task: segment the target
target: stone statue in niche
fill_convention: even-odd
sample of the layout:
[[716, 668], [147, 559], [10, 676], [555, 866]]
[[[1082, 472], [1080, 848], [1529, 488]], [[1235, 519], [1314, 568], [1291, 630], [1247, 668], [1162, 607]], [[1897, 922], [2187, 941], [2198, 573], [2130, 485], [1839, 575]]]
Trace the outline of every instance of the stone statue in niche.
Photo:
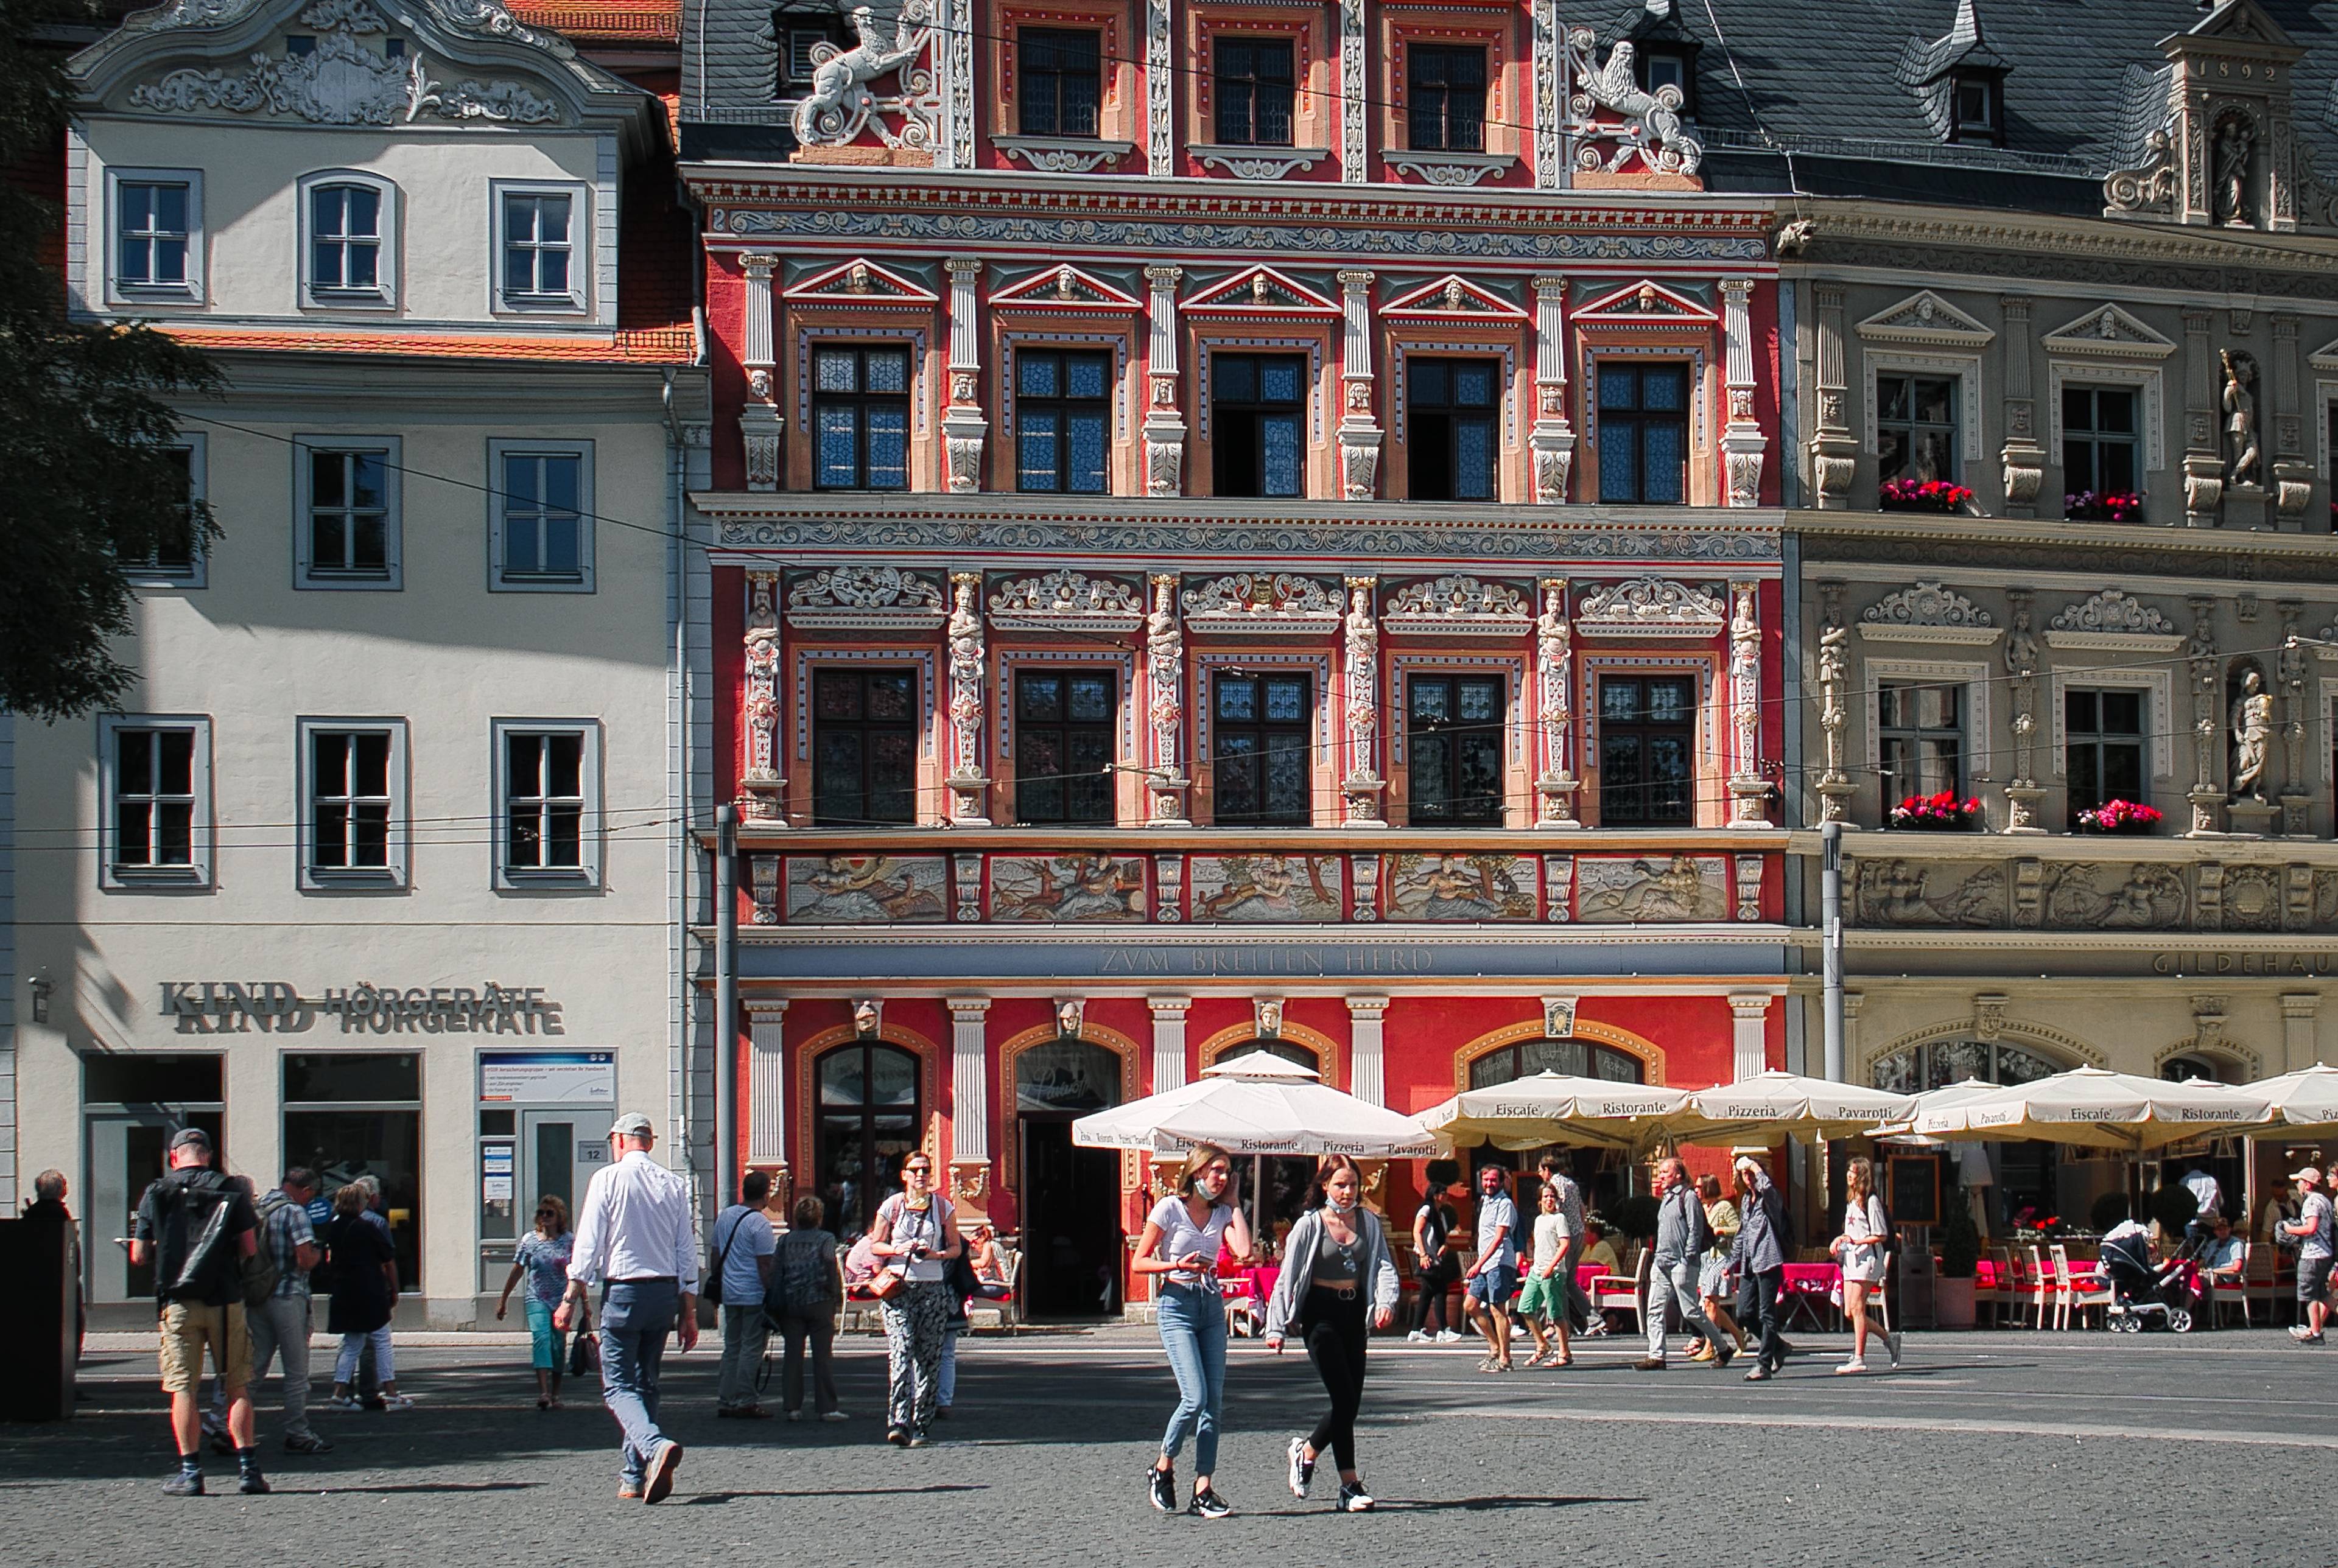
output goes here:
[[2262, 673], [2252, 666], [2241, 677], [2240, 694], [2231, 705], [2230, 726], [2233, 750], [2231, 761], [2231, 799], [2249, 799], [2260, 804], [2267, 803], [2265, 780], [2273, 724], [2273, 699], [2265, 690]]
[[2220, 349], [2225, 376], [2223, 404], [2228, 448], [2226, 479], [2231, 485], [2259, 485], [2260, 455], [2254, 395], [2251, 388], [2255, 378], [2255, 365], [2250, 356]]
[[2229, 227], [2254, 228], [2248, 214], [2249, 172], [2254, 140], [2254, 129], [2244, 120], [2235, 116], [2226, 120], [2217, 132], [2215, 142], [2215, 220]]

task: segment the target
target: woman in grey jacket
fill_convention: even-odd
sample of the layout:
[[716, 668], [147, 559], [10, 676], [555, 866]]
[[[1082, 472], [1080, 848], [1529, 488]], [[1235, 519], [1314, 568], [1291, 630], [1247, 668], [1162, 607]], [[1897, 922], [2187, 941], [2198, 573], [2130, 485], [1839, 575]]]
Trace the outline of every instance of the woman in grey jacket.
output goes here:
[[1288, 1450], [1290, 1488], [1295, 1496], [1306, 1496], [1315, 1465], [1326, 1446], [1333, 1452], [1341, 1482], [1336, 1510], [1367, 1512], [1374, 1505], [1355, 1468], [1354, 1429], [1364, 1377], [1367, 1338], [1365, 1291], [1370, 1290], [1370, 1328], [1384, 1329], [1392, 1322], [1400, 1286], [1380, 1218], [1360, 1204], [1362, 1175], [1353, 1158], [1334, 1154], [1322, 1161], [1309, 1196], [1309, 1206], [1287, 1237], [1282, 1266], [1267, 1313], [1266, 1347], [1278, 1354], [1293, 1322], [1331, 1399], [1331, 1408], [1308, 1437], [1293, 1437]]

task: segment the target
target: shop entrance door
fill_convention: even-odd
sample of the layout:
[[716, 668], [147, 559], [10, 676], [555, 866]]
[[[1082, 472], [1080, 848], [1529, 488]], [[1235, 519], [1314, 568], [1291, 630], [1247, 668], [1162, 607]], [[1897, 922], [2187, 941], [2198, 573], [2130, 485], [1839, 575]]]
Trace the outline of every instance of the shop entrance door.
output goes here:
[[1122, 1302], [1122, 1240], [1117, 1213], [1120, 1157], [1116, 1151], [1076, 1147], [1071, 1141], [1071, 1117], [1021, 1116], [1023, 1244], [1025, 1249], [1026, 1310], [1036, 1318], [1090, 1318], [1114, 1315]]
[[164, 1173], [167, 1144], [181, 1128], [200, 1127], [211, 1137], [214, 1148], [223, 1147], [221, 1112], [214, 1110], [180, 1112], [152, 1109], [118, 1113], [93, 1113], [87, 1118], [89, 1193], [82, 1209], [87, 1289], [93, 1304], [116, 1304], [153, 1298], [152, 1264], [133, 1265], [116, 1239], [133, 1235], [135, 1210], [148, 1185]]
[[559, 1197], [567, 1207], [573, 1227], [578, 1207], [594, 1174], [610, 1161], [609, 1134], [614, 1117], [612, 1112], [564, 1109], [520, 1112], [521, 1198], [530, 1208], [520, 1217], [523, 1234], [533, 1224], [533, 1203], [546, 1194]]

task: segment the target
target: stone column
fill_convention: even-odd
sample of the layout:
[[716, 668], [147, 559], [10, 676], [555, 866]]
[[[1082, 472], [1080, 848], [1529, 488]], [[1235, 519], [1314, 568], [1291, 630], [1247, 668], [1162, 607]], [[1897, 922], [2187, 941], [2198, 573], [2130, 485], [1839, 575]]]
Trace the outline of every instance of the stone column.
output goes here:
[[2312, 993], [2296, 994], [2282, 994], [2279, 999], [2283, 1018], [2284, 1033], [2284, 1071], [2294, 1072], [2315, 1064], [2318, 1060], [2316, 1029], [2319, 995]]
[[1390, 1000], [1384, 996], [1350, 996], [1346, 1002], [1351, 1014], [1352, 1095], [1376, 1106], [1386, 1106], [1383, 1044], [1385, 1014]]
[[1186, 1083], [1186, 1017], [1193, 999], [1188, 996], [1148, 996], [1153, 1029], [1152, 1079], [1151, 1093], [1161, 1093]]
[[989, 1157], [988, 1060], [986, 1039], [986, 1014], [991, 1002], [986, 998], [948, 997], [952, 1026], [951, 1074], [953, 1144], [951, 1164], [951, 1191], [956, 1198], [979, 1200], [987, 1193]]
[[1177, 266], [1154, 266], [1144, 269], [1149, 286], [1148, 312], [1147, 408], [1143, 421], [1146, 494], [1156, 496], [1174, 496], [1183, 494], [1182, 466], [1187, 429], [1178, 406], [1179, 349], [1175, 289], [1183, 270]]
[[2034, 743], [2037, 726], [2036, 691], [2039, 662], [2038, 640], [2031, 630], [2032, 592], [2027, 589], [2011, 589], [2008, 593], [2012, 622], [2002, 650], [2009, 689], [2014, 755], [2013, 776], [2005, 788], [2009, 811], [2007, 832], [2024, 834], [2043, 833], [2046, 829], [2038, 823], [2038, 802], [2045, 792], [2037, 785], [2034, 769]]
[[749, 1145], [746, 1162], [751, 1167], [774, 1170], [774, 1184], [784, 1189], [788, 1181], [787, 1134], [787, 1083], [783, 1046], [784, 1017], [790, 1003], [784, 998], [751, 998], [742, 1002], [750, 1025], [750, 1051], [747, 1090]]
[[1567, 606], [1568, 581], [1562, 577], [1545, 577], [1537, 584], [1540, 608], [1536, 622], [1537, 738], [1540, 752], [1536, 788], [1537, 803], [1536, 827], [1547, 829], [1579, 828], [1575, 802], [1579, 784], [1568, 767], [1571, 724], [1571, 629]]
[[948, 33], [934, 56], [942, 76], [941, 123], [944, 131], [935, 150], [937, 168], [966, 170], [975, 167], [974, 147], [976, 125], [974, 44], [977, 12], [972, 0], [944, 0], [938, 13], [938, 22]]
[[2022, 297], [2003, 297], [2000, 301], [2004, 322], [2005, 382], [2004, 409], [2005, 440], [2000, 455], [2007, 515], [2035, 516], [2047, 454], [2038, 439], [2033, 387], [2033, 346], [2030, 329], [2031, 300]]
[[2308, 669], [2306, 651], [2297, 643], [2303, 603], [2294, 599], [2275, 602], [2283, 624], [2283, 640], [2275, 660], [2274, 672], [2279, 690], [2284, 746], [2284, 780], [2279, 795], [2284, 836], [2297, 837], [2308, 834], [2312, 799], [2306, 758], [2306, 743], [2313, 708], [2306, 695]]
[[1340, 271], [1344, 326], [1341, 376], [1343, 413], [1337, 432], [1343, 497], [1351, 501], [1370, 500], [1377, 495], [1377, 471], [1384, 436], [1376, 419], [1373, 398], [1374, 380], [1370, 309], [1371, 271], [1351, 270]]
[[982, 488], [982, 462], [988, 425], [980, 403], [980, 325], [977, 311], [976, 286], [983, 263], [972, 258], [950, 258], [943, 263], [949, 280], [948, 394], [942, 418], [948, 489], [954, 493], [971, 493]]
[[1146, 95], [1145, 134], [1146, 173], [1153, 178], [1167, 178], [1175, 175], [1174, 81], [1178, 73], [1178, 53], [1173, 25], [1171, 0], [1146, 0], [1145, 92]]
[[1848, 805], [1858, 790], [1845, 769], [1845, 730], [1847, 720], [1849, 628], [1843, 619], [1842, 602], [1844, 583], [1837, 581], [1818, 583], [1823, 606], [1815, 671], [1820, 692], [1823, 765], [1817, 787], [1821, 799], [1821, 822], [1849, 822]]
[[1536, 417], [1529, 436], [1534, 501], [1539, 504], [1563, 504], [1567, 501], [1576, 436], [1568, 418], [1567, 400], [1567, 377], [1564, 329], [1565, 278], [1539, 275], [1533, 279], [1536, 300]]
[[1179, 580], [1175, 573], [1156, 573], [1150, 578], [1152, 603], [1146, 624], [1148, 826], [1165, 828], [1189, 828], [1185, 800], [1192, 782], [1184, 770], [1184, 647], [1175, 597]]
[[1733, 507], [1750, 507], [1759, 505], [1764, 455], [1767, 444], [1754, 412], [1755, 371], [1748, 304], [1754, 282], [1751, 279], [1724, 279], [1719, 285], [1724, 303], [1726, 421], [1721, 437], [1726, 483], [1724, 505]]
[[773, 272], [780, 260], [774, 253], [749, 252], [740, 258], [746, 281], [745, 315], [741, 359], [747, 373], [749, 397], [740, 416], [748, 489], [761, 491], [776, 490], [780, 478], [783, 422], [777, 402]]
[[947, 627], [949, 663], [948, 729], [951, 767], [944, 783], [950, 795], [950, 821], [957, 826], [985, 827], [991, 825], [987, 816], [987, 791], [990, 781], [983, 773], [982, 742], [987, 702], [987, 651], [977, 600], [981, 580], [978, 572], [951, 573], [953, 607]]
[[2204, 309], [2183, 311], [2185, 330], [2186, 448], [2183, 463], [2186, 483], [2186, 524], [2193, 527], [2215, 527], [2224, 489], [2224, 458], [2221, 447], [2216, 357], [2210, 352], [2209, 335], [2212, 314]]
[[2284, 532], [2302, 532], [2314, 479], [2313, 464], [2306, 457], [2304, 420], [2299, 401], [2298, 339], [2299, 319], [2294, 315], [2276, 314], [2270, 316], [2274, 343], [2271, 356], [2270, 387], [2259, 387], [2271, 405], [2272, 462], [2277, 527]]
[[744, 643], [744, 687], [742, 696], [742, 733], [745, 743], [739, 799], [743, 819], [762, 828], [786, 828], [784, 779], [779, 769], [781, 714], [777, 695], [777, 678], [781, 657], [781, 634], [778, 600], [781, 574], [770, 571], [746, 573], [747, 608]]
[[1773, 998], [1766, 993], [1731, 992], [1728, 996], [1733, 1017], [1733, 1082], [1741, 1082], [1757, 1075], [1766, 1069], [1766, 1015]]
[[1817, 310], [1816, 426], [1812, 444], [1812, 488], [1821, 509], [1846, 509], [1861, 443], [1848, 426], [1844, 331], [1845, 286], [1821, 281], [1812, 286]]
[[2215, 836], [2221, 830], [2216, 811], [2225, 804], [2225, 792], [2218, 781], [2218, 760], [2224, 731], [2224, 673], [2211, 620], [2215, 600], [2201, 594], [2187, 598], [2195, 630], [2186, 652], [2194, 694], [2193, 718], [2196, 781], [2188, 793], [2192, 819], [2186, 837]]
[[1377, 769], [1381, 726], [1378, 630], [1373, 602], [1378, 579], [1370, 575], [1346, 578], [1350, 604], [1344, 619], [1343, 660], [1344, 733], [1341, 744], [1341, 788], [1346, 825], [1352, 827], [1386, 827], [1381, 802], [1387, 784]]
[[1732, 743], [1727, 787], [1731, 808], [1729, 827], [1743, 828], [1766, 828], [1768, 787], [1762, 777], [1760, 755], [1761, 697], [1761, 634], [1758, 618], [1758, 583], [1734, 580], [1728, 584], [1733, 609], [1730, 625], [1730, 657]]

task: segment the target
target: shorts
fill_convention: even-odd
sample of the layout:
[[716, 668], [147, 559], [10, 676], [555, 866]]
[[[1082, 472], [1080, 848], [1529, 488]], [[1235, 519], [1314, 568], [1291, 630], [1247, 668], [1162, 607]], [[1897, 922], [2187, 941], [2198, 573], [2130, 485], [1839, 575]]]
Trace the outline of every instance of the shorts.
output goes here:
[[1495, 1306], [1506, 1305], [1518, 1289], [1518, 1273], [1514, 1266], [1495, 1265], [1483, 1269], [1469, 1280], [1467, 1295], [1471, 1298]]
[[1558, 1320], [1565, 1320], [1571, 1270], [1562, 1266], [1547, 1277], [1529, 1272], [1518, 1304], [1518, 1310], [1524, 1315]]
[[2301, 1303], [2309, 1303], [2322, 1298], [2326, 1293], [2333, 1269], [2333, 1259], [2330, 1254], [2311, 1258], [2301, 1257], [2297, 1264], [2296, 1298]]
[[245, 1392], [250, 1383], [253, 1356], [241, 1302], [221, 1306], [172, 1301], [164, 1305], [161, 1319], [160, 1360], [162, 1389], [172, 1396], [194, 1396], [202, 1376], [204, 1346], [209, 1344], [213, 1371], [231, 1395]]
[[1717, 1300], [1723, 1296], [1728, 1271], [1727, 1259], [1708, 1256], [1701, 1261], [1698, 1279], [1698, 1291], [1701, 1298]]

